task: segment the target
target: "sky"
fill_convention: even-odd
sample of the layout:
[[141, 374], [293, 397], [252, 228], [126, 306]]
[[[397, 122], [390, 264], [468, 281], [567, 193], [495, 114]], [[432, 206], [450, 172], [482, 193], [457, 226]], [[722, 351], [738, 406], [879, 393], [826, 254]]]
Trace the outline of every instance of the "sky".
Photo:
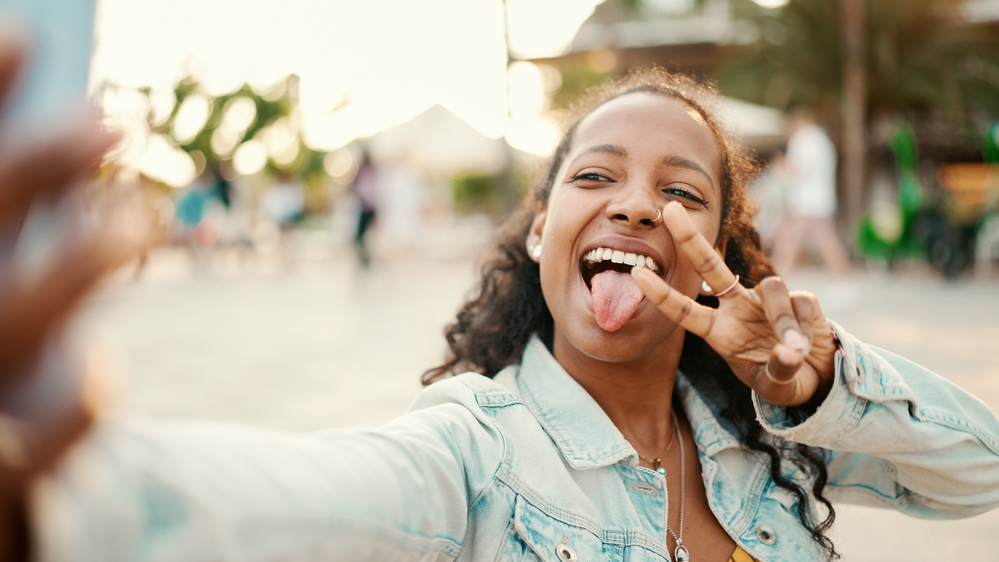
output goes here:
[[[246, 81], [257, 87], [269, 86], [292, 72], [300, 76], [301, 123], [305, 140], [316, 149], [333, 149], [409, 120], [437, 102], [488, 137], [518, 136], [508, 119], [506, 59], [502, 0], [161, 0], [97, 0], [94, 55], [91, 66], [91, 89], [107, 82], [130, 88], [149, 86], [164, 96], [181, 76], [190, 73], [201, 80], [210, 95], [233, 91]], [[601, 0], [508, 0], [510, 47], [518, 59], [562, 54], [580, 26]], [[523, 106], [538, 97], [539, 77], [522, 67], [514, 75], [523, 79], [510, 84], [511, 104]], [[105, 102], [106, 112], [119, 114], [136, 113], [136, 98], [124, 94]], [[514, 124], [524, 131], [540, 125], [523, 118]], [[148, 150], [163, 150], [161, 143], [145, 143]], [[143, 150], [143, 143], [135, 140], [134, 152]]]

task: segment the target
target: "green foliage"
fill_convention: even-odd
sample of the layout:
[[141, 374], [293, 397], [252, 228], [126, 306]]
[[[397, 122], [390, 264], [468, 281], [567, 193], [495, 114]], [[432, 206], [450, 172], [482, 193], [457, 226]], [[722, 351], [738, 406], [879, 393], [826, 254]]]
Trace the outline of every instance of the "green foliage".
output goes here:
[[502, 178], [498, 175], [483, 175], [479, 174], [456, 177], [452, 181], [453, 199], [456, 211], [468, 213], [473, 212], [480, 212], [488, 214], [495, 214], [501, 207], [501, 187]]
[[[942, 112], [953, 124], [966, 127], [976, 111], [999, 116], [999, 84], [994, 83], [994, 76], [999, 74], [999, 35], [987, 27], [968, 24], [959, 19], [960, 0], [865, 0], [866, 48], [867, 115], [872, 119], [879, 115], [913, 112]], [[841, 2], [826, 0], [791, 0], [782, 10], [761, 11], [756, 19], [762, 37], [757, 43], [725, 64], [719, 72], [719, 86], [725, 94], [783, 109], [799, 104], [815, 107], [827, 115], [836, 114], [840, 106], [843, 58]]]
[[591, 87], [601, 84], [608, 78], [607, 74], [593, 71], [585, 61], [580, 60], [560, 66], [561, 84], [558, 90], [554, 93], [552, 103], [553, 109], [565, 109], [582, 94]]
[[[189, 76], [179, 81], [173, 90], [176, 101], [171, 114], [164, 124], [153, 131], [167, 135], [183, 150], [189, 154], [197, 152], [203, 156], [205, 165], [210, 167], [231, 159], [231, 154], [217, 154], [212, 147], [211, 139], [221, 123], [223, 112], [229, 101], [238, 97], [246, 97], [255, 104], [255, 118], [237, 143], [237, 147], [253, 138], [260, 132], [281, 118], [291, 115], [293, 107], [292, 99], [287, 89], [276, 99], [268, 99], [255, 92], [247, 83], [233, 92], [209, 98], [211, 103], [210, 113], [202, 129], [191, 139], [183, 143], [178, 142], [172, 135], [173, 126], [181, 105], [191, 95], [204, 93], [199, 81]], [[299, 139], [298, 157], [287, 166], [282, 167], [269, 158], [264, 170], [268, 174], [290, 173], [308, 183], [316, 183], [325, 173], [323, 162], [326, 152], [314, 151]], [[140, 92], [149, 97], [150, 88], [141, 88]]]

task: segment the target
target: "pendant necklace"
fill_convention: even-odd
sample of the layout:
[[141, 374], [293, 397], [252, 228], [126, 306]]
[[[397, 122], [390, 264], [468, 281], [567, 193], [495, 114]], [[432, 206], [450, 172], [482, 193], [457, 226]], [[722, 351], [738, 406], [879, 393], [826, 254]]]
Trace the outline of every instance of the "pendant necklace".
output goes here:
[[674, 420], [673, 427], [673, 432], [667, 448], [660, 454], [658, 458], [650, 459], [638, 454], [639, 458], [648, 462], [653, 465], [653, 469], [660, 474], [665, 475], [666, 471], [664, 468], [661, 468], [661, 460], [668, 454], [672, 447], [676, 437], [677, 427]]
[[[682, 435], [679, 443], [681, 465], [680, 476], [679, 520], [679, 537], [672, 529], [667, 522], [667, 529], [674, 539], [677, 545], [674, 552], [674, 562], [689, 562], [690, 556], [688, 549], [682, 542], [684, 511], [684, 494], [685, 472], [685, 450]], [[679, 433], [677, 417], [674, 409], [672, 412], [672, 421], [675, 433]], [[665, 474], [665, 469], [659, 469], [660, 474]]]

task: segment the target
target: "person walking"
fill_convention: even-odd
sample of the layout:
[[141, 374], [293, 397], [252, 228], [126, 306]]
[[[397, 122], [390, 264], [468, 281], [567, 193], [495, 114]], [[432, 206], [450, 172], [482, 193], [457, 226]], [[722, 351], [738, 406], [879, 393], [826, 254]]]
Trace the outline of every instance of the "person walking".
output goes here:
[[777, 272], [784, 274], [792, 270], [802, 248], [812, 246], [817, 250], [824, 264], [836, 277], [843, 278], [849, 276], [849, 256], [837, 237], [833, 219], [836, 209], [836, 174], [837, 158], [835, 146], [824, 130], [817, 124], [814, 112], [807, 108], [799, 108], [793, 113], [787, 150], [782, 169], [788, 180], [789, 189], [786, 198], [786, 213], [775, 243], [773, 264]]
[[369, 268], [371, 259], [370, 252], [367, 246], [367, 235], [377, 214], [378, 184], [378, 175], [369, 155], [366, 150], [362, 157], [356, 177], [353, 184], [353, 189], [359, 200], [358, 216], [354, 244], [362, 267]]

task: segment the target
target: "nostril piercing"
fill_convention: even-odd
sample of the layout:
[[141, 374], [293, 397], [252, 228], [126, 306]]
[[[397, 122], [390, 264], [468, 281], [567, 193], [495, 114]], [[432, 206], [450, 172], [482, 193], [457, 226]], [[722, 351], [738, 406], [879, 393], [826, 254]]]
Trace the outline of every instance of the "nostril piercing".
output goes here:
[[661, 217], [661, 209], [656, 208], [657, 212], [658, 213], [656, 218], [652, 220], [652, 223], [655, 224]]

